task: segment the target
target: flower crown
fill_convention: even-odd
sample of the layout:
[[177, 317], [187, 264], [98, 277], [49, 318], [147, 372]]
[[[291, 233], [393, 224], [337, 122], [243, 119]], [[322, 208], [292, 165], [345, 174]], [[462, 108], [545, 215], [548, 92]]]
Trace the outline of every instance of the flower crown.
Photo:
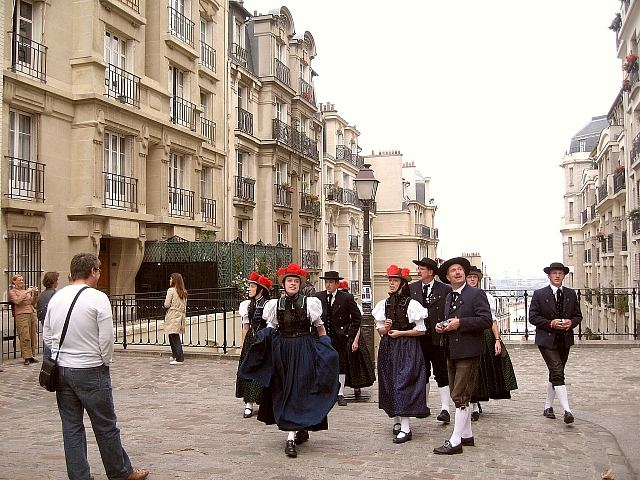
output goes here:
[[263, 275], [258, 274], [258, 273], [254, 271], [249, 274], [248, 281], [259, 285], [263, 287], [269, 291], [273, 285], [273, 281], [267, 277]]
[[285, 267], [281, 267], [277, 272], [280, 282], [283, 281], [285, 277], [290, 276], [296, 276], [302, 279], [306, 280], [308, 276], [308, 272], [295, 263], [290, 263]]

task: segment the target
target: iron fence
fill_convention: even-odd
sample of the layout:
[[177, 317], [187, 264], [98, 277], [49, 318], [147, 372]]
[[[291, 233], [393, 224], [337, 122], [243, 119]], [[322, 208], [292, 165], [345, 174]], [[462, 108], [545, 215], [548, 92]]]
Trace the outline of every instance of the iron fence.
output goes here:
[[138, 212], [137, 197], [137, 179], [108, 172], [103, 172], [104, 181], [103, 204], [106, 207], [126, 210], [134, 212]]

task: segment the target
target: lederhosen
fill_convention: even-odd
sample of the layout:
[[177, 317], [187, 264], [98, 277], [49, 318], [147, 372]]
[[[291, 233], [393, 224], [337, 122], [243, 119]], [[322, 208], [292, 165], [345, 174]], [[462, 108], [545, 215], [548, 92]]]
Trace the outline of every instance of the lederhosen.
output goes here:
[[[427, 382], [431, 375], [431, 366], [433, 366], [433, 373], [438, 387], [444, 387], [449, 385], [447, 365], [446, 351], [442, 344], [442, 339], [443, 335], [439, 335], [439, 339], [434, 338], [433, 326], [442, 319], [431, 315], [433, 308], [429, 312], [429, 317], [425, 319], [426, 327], [426, 332], [424, 336], [419, 337], [419, 339], [425, 362], [427, 373]], [[432, 288], [427, 297], [422, 300], [423, 307], [429, 310], [434, 300]], [[444, 302], [446, 297], [440, 296], [434, 302]]]

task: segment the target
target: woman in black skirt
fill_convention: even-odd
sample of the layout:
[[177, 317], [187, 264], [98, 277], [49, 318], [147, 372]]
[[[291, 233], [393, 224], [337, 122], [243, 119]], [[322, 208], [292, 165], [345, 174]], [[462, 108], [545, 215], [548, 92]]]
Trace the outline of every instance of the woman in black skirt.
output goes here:
[[[296, 444], [305, 443], [309, 438], [308, 431], [326, 430], [328, 426], [327, 416], [337, 399], [339, 387], [339, 365], [338, 354], [332, 347], [322, 320], [322, 304], [317, 297], [306, 297], [300, 293], [300, 289], [309, 275], [294, 262], [278, 270], [278, 279], [286, 294], [278, 299], [269, 300], [264, 307], [263, 315], [268, 327], [258, 332], [257, 339], [240, 366], [239, 374], [242, 378], [258, 381], [264, 389], [257, 419], [267, 424], [277, 424], [280, 430], [289, 432], [284, 453], [290, 457], [297, 457]], [[317, 331], [317, 335], [312, 335], [312, 330]]]
[[[250, 348], [256, 342], [256, 335], [258, 331], [266, 327], [266, 322], [263, 318], [263, 309], [270, 296], [269, 292], [273, 283], [267, 276], [260, 275], [256, 272], [251, 272], [248, 278], [248, 293], [249, 299], [240, 303], [239, 312], [242, 322], [244, 339], [241, 352], [239, 366], [246, 356]], [[236, 398], [243, 398], [245, 403], [244, 418], [250, 418], [253, 414], [253, 408], [255, 403], [259, 404], [262, 392], [262, 388], [258, 382], [245, 380], [238, 376], [236, 383]]]
[[394, 418], [394, 443], [404, 443], [412, 439], [409, 417], [427, 417], [426, 388], [426, 368], [418, 337], [425, 334], [426, 329], [424, 320], [428, 315], [428, 311], [417, 301], [410, 299], [408, 283], [411, 279], [410, 270], [392, 265], [387, 268], [387, 275], [389, 283], [389, 297], [378, 302], [372, 312], [375, 319], [377, 329], [382, 337], [379, 348], [378, 357], [379, 408], [384, 410], [389, 416]]

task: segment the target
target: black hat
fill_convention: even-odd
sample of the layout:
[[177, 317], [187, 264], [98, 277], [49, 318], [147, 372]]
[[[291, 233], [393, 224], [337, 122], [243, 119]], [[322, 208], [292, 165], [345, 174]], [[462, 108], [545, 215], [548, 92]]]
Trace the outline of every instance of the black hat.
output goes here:
[[323, 276], [319, 276], [319, 279], [330, 280], [342, 280], [344, 277], [339, 276], [339, 273], [336, 271], [326, 271]]
[[425, 257], [424, 257], [420, 260], [413, 260], [413, 263], [419, 266], [425, 267], [430, 269], [435, 272], [439, 271], [438, 270], [438, 266], [437, 262], [429, 258]]
[[562, 270], [566, 276], [566, 274], [568, 274], [570, 269], [559, 262], [552, 262], [549, 267], [545, 267], [543, 270], [545, 274], [549, 274], [552, 270]]
[[471, 268], [470, 262], [466, 258], [462, 257], [454, 257], [444, 262], [440, 267], [438, 275], [441, 281], [448, 284], [451, 282], [447, 278], [447, 273], [449, 268], [453, 265], [457, 264], [463, 267], [465, 273], [465, 277], [469, 275]]

